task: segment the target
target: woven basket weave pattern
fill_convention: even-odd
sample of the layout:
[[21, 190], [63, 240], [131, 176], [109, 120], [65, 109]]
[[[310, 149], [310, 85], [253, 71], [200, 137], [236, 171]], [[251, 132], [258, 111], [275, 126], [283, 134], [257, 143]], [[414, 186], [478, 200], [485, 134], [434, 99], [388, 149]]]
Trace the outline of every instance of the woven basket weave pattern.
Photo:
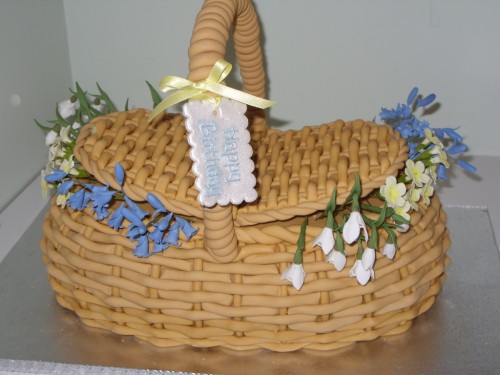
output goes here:
[[[244, 227], [236, 232], [242, 248], [235, 262], [218, 264], [203, 247], [203, 241], [196, 239], [182, 243], [182, 248], [171, 248], [161, 254], [138, 260], [132, 253], [133, 244], [106, 226], [95, 221], [90, 212], [70, 212], [53, 205], [45, 220], [42, 247], [51, 285], [60, 304], [76, 312], [86, 324], [141, 338], [159, 346], [191, 345], [203, 347], [220, 346], [236, 349], [265, 348], [282, 352], [302, 348], [322, 350], [337, 348], [362, 340], [370, 340], [383, 335], [403, 332], [409, 328], [412, 319], [429, 308], [440, 290], [447, 259], [445, 252], [449, 244], [444, 213], [436, 197], [429, 208], [413, 214], [411, 231], [398, 237], [400, 248], [394, 262], [379, 256], [376, 263], [376, 280], [362, 287], [347, 274], [355, 259], [349, 257], [345, 271], [337, 272], [325, 260], [321, 250], [307, 247], [304, 256], [304, 267], [308, 275], [302, 289], [297, 291], [285, 281], [280, 280], [281, 271], [292, 262], [295, 249], [293, 241], [298, 236], [300, 223], [273, 223], [258, 227]], [[322, 228], [311, 226], [306, 239], [309, 244]]]
[[[306, 127], [299, 131], [290, 130], [286, 132], [271, 131], [255, 147], [255, 159], [259, 198], [258, 203], [236, 207], [235, 225], [247, 225], [307, 215], [325, 208], [335, 186], [339, 203], [343, 203], [354, 183], [356, 172], [360, 175], [364, 195], [381, 186], [388, 175], [395, 175], [402, 168], [407, 157], [407, 147], [403, 139], [388, 126], [382, 126], [357, 120], [349, 123], [340, 121], [315, 127]], [[127, 181], [123, 189], [132, 200], [144, 201], [148, 192], [156, 192], [165, 205], [176, 213], [203, 218], [202, 209], [197, 200], [197, 191], [194, 186], [195, 177], [191, 170], [192, 162], [188, 154], [188, 146], [183, 116], [158, 117], [150, 127], [146, 120], [148, 112], [139, 109], [128, 112], [115, 113], [97, 120], [83, 129], [75, 148], [75, 154], [85, 168], [101, 182], [117, 189], [121, 188], [114, 178], [114, 165], [119, 162], [127, 172]]]
[[[247, 112], [256, 168], [258, 199], [255, 203], [206, 209], [198, 204], [183, 116], [164, 113], [147, 123], [149, 111], [140, 109], [112, 114], [95, 120], [81, 129], [74, 152], [83, 167], [101, 183], [122, 190], [114, 176], [114, 165], [119, 162], [127, 172], [123, 190], [129, 198], [143, 205], [148, 193], [154, 194], [169, 210], [192, 220], [199, 231], [189, 242], [181, 238], [182, 245], [145, 258], [137, 258], [132, 253], [135, 245], [125, 236], [125, 229], [118, 232], [95, 220], [90, 208], [80, 211], [59, 208], [53, 199], [44, 222], [41, 247], [50, 282], [59, 303], [77, 314], [85, 324], [142, 339], [163, 347], [186, 345], [201, 347], [218, 346], [241, 350], [264, 348], [281, 352], [300, 349], [327, 350], [406, 331], [414, 318], [429, 309], [441, 289], [449, 244], [446, 216], [437, 197], [411, 215], [411, 230], [398, 236], [399, 249], [393, 262], [377, 253], [375, 280], [362, 287], [348, 273], [354, 262], [355, 246], [347, 246], [348, 260], [343, 272], [338, 272], [326, 261], [322, 249], [312, 246], [313, 239], [322, 231], [324, 220], [313, 220], [325, 209], [333, 190], [337, 188], [337, 204], [344, 203], [359, 173], [363, 190], [362, 197], [374, 205], [383, 205], [371, 193], [384, 184], [388, 176], [397, 176], [409, 155], [404, 139], [390, 127], [362, 121], [345, 122], [341, 121], [284, 132], [267, 129], [264, 111], [252, 109]], [[190, 47], [190, 81], [205, 79], [215, 62], [224, 56], [230, 28], [234, 21], [234, 42], [246, 92], [265, 97], [265, 80], [257, 19], [250, 0], [207, 0], [197, 18]], [[282, 272], [292, 263], [302, 222], [305, 216], [312, 217], [306, 233], [304, 264], [307, 277], [300, 291], [281, 279]], [[379, 247], [386, 239], [381, 234]]]

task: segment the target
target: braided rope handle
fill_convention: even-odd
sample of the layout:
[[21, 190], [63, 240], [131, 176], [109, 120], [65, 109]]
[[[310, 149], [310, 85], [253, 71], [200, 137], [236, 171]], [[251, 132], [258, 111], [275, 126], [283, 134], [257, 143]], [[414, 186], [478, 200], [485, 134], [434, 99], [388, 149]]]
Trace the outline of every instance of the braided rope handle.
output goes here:
[[[237, 58], [243, 80], [243, 90], [253, 95], [265, 98], [265, 74], [262, 61], [262, 53], [260, 45], [260, 30], [256, 14], [251, 0], [206, 0], [196, 19], [188, 53], [190, 61], [188, 80], [195, 81], [205, 79], [216, 62], [224, 57], [230, 29], [234, 24], [234, 41]], [[203, 212], [205, 227], [205, 247], [216, 260], [222, 263], [231, 262], [236, 256], [238, 252], [238, 246], [232, 213], [232, 205], [224, 206], [216, 206], [212, 208], [205, 208]], [[250, 108], [246, 115], [249, 121], [249, 129], [254, 141], [261, 139], [267, 132], [264, 110]]]
[[[265, 98], [265, 87], [266, 81], [260, 42], [260, 29], [256, 13], [251, 0], [206, 0], [196, 19], [188, 53], [190, 61], [188, 80], [195, 81], [206, 79], [215, 63], [220, 59], [224, 58], [230, 29], [234, 24], [234, 31], [233, 36], [236, 54], [243, 80], [243, 91], [258, 97]], [[265, 111], [257, 108], [250, 108], [247, 114], [249, 121], [249, 127], [253, 140], [257, 141], [267, 133], [267, 126], [265, 118]]]

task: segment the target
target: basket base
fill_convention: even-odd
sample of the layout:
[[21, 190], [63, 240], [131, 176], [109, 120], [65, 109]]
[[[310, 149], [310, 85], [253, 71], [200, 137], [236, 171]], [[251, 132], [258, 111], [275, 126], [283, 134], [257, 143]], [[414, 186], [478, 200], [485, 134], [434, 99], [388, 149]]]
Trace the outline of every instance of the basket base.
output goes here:
[[[353, 343], [401, 333], [409, 329], [413, 319], [428, 310], [433, 304], [444, 280], [444, 270], [449, 261], [446, 255], [450, 242], [446, 225], [446, 216], [437, 198], [433, 198], [431, 206], [415, 213], [411, 230], [398, 238], [399, 250], [394, 260], [390, 261], [378, 254], [375, 271], [377, 279], [363, 287], [348, 275], [349, 263], [344, 271], [338, 273], [324, 260], [322, 250], [308, 250], [303, 262], [309, 277], [300, 292], [280, 279], [282, 269], [288, 265], [295, 244], [280, 243], [271, 245], [253, 244], [241, 249], [237, 259], [229, 264], [214, 263], [202, 247], [203, 241], [192, 241], [191, 248], [171, 249], [145, 259], [137, 259], [130, 253], [134, 246], [106, 226], [96, 222], [88, 213], [63, 211], [53, 204], [45, 219], [41, 247], [51, 287], [55, 292], [60, 305], [75, 312], [86, 325], [103, 329], [123, 335], [131, 335], [160, 347], [190, 346], [199, 348], [220, 347], [238, 351], [264, 349], [280, 352], [300, 350], [326, 351], [347, 347]], [[274, 227], [261, 229], [279, 234], [288, 228]], [[297, 231], [294, 225], [287, 230]]]

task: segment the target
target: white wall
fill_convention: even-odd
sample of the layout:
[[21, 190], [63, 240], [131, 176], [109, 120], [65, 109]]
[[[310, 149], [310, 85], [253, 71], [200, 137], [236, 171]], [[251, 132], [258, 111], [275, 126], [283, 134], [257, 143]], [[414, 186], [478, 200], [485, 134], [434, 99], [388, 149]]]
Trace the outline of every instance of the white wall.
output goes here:
[[56, 103], [67, 91], [71, 84], [71, 75], [62, 0], [35, 1], [31, 0], [0, 0], [0, 212], [28, 185], [44, 166], [47, 152], [42, 132], [35, 126], [33, 119], [46, 120], [53, 119]]
[[[497, 47], [500, 34], [500, 1], [484, 0], [255, 0], [263, 26], [264, 44], [270, 83], [270, 97], [279, 102], [271, 111], [272, 123], [295, 128], [308, 124], [317, 124], [338, 118], [351, 119], [357, 118], [372, 119], [382, 106], [390, 106], [404, 100], [412, 87], [417, 84], [424, 93], [435, 92], [443, 106], [429, 119], [434, 127], [460, 127], [474, 155], [499, 155], [500, 122], [497, 110], [500, 97], [500, 51]], [[64, 0], [73, 77], [90, 89], [97, 80], [107, 89], [121, 106], [128, 96], [136, 106], [150, 106], [148, 91], [143, 83], [146, 79], [156, 84], [166, 74], [183, 76], [187, 74], [187, 48], [194, 19], [202, 0], [106, 0]]]

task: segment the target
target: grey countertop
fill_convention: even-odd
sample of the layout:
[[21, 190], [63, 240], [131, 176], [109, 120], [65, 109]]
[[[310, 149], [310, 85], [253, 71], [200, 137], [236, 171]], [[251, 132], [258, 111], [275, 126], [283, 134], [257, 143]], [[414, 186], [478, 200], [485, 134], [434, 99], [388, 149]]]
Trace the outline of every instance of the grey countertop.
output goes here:
[[[339, 351], [317, 353], [305, 351], [290, 353], [275, 353], [267, 351], [240, 353], [218, 349], [200, 349], [192, 348], [160, 349], [130, 337], [121, 336], [84, 326], [73, 313], [59, 306], [48, 284], [38, 248], [42, 216], [38, 217], [0, 266], [0, 373], [121, 373], [149, 373], [145, 369], [177, 372], [227, 374], [351, 374], [376, 372], [382, 374], [500, 374], [500, 261], [487, 210], [448, 207], [449, 223], [453, 243], [449, 253], [452, 259], [442, 293], [431, 310], [415, 320], [413, 327], [405, 334], [357, 344]], [[23, 371], [8, 372], [14, 368], [23, 368]], [[112, 368], [129, 368], [115, 372]]]

